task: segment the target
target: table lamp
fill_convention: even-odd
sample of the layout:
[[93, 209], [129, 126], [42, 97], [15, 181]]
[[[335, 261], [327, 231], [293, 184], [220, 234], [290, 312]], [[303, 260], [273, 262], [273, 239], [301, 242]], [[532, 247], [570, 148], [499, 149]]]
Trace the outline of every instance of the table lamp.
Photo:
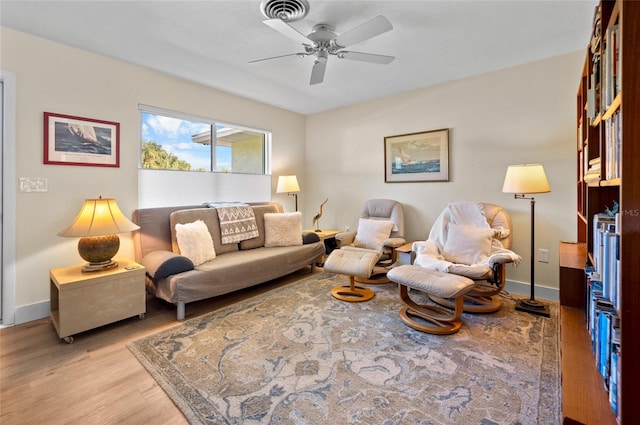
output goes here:
[[297, 194], [300, 190], [296, 175], [290, 175], [286, 176], [279, 176], [277, 186], [276, 193], [286, 193], [295, 197], [295, 211], [298, 211], [298, 201]]
[[513, 193], [515, 199], [529, 199], [531, 207], [531, 235], [530, 239], [531, 247], [531, 253], [530, 257], [531, 264], [530, 279], [531, 291], [529, 299], [521, 299], [516, 302], [516, 310], [522, 311], [546, 317], [550, 317], [549, 306], [535, 299], [534, 290], [535, 286], [534, 273], [535, 264], [534, 261], [534, 221], [535, 201], [534, 197], [526, 197], [525, 194], [534, 194], [550, 192], [550, 187], [543, 166], [539, 164], [521, 164], [508, 166], [503, 186], [502, 192], [507, 193]]
[[107, 270], [117, 267], [117, 263], [111, 259], [118, 252], [120, 241], [117, 234], [136, 230], [140, 228], [125, 217], [119, 208], [114, 198], [104, 198], [100, 197], [96, 199], [86, 199], [80, 211], [70, 226], [59, 232], [57, 236], [68, 237], [80, 237], [78, 245], [78, 251], [81, 257], [89, 263], [82, 267], [82, 272], [89, 272]]

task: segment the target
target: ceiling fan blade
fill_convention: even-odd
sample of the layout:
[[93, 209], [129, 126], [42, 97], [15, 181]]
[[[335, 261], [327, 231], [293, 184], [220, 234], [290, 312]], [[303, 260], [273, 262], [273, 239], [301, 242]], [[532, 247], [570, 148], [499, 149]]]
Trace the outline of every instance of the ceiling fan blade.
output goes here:
[[320, 62], [322, 61], [315, 61], [312, 70], [310, 81], [310, 85], [318, 84], [323, 82], [326, 66], [326, 61]]
[[264, 61], [286, 57], [294, 56], [298, 56], [302, 57], [307, 56], [307, 53], [290, 53], [292, 54], [288, 54], [271, 57], [254, 60], [247, 62], [250, 63], [254, 63]]
[[312, 44], [314, 43], [304, 35], [294, 28], [289, 25], [285, 22], [279, 19], [269, 19], [263, 21], [264, 24], [279, 32], [287, 37], [292, 39], [302, 44]]
[[396, 58], [392, 56], [381, 55], [349, 51], [341, 51], [337, 53], [337, 57], [341, 59], [346, 59], [379, 64], [389, 64]]
[[356, 27], [338, 36], [335, 41], [339, 46], [346, 47], [356, 44], [391, 30], [393, 26], [384, 16], [380, 15], [375, 18]]

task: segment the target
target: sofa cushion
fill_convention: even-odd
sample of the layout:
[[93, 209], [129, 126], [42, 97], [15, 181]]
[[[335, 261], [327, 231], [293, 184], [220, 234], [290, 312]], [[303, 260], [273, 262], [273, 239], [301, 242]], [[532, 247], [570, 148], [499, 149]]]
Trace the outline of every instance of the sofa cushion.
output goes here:
[[140, 259], [140, 264], [144, 266], [147, 274], [153, 279], [161, 279], [176, 274], [194, 269], [194, 263], [188, 258], [170, 251], [162, 250], [157, 251], [152, 251]]
[[197, 220], [191, 223], [176, 224], [175, 229], [176, 237], [181, 254], [191, 260], [195, 266], [199, 265], [215, 258], [216, 256], [212, 239], [206, 224], [201, 220]]
[[264, 215], [265, 235], [265, 247], [281, 247], [302, 245], [302, 237], [301, 212], [294, 212], [292, 213], [267, 213]]

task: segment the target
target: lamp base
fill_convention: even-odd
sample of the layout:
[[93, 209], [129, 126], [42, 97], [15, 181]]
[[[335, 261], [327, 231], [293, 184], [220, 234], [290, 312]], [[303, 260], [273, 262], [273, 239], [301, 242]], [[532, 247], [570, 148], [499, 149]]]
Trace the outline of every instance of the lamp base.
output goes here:
[[118, 267], [118, 263], [112, 260], [109, 260], [101, 262], [93, 263], [88, 263], [82, 267], [81, 272], [93, 272], [104, 271], [112, 269]]
[[515, 310], [522, 311], [541, 316], [546, 317], [550, 317], [550, 310], [548, 305], [538, 301], [534, 299], [520, 299], [516, 301], [516, 305]]

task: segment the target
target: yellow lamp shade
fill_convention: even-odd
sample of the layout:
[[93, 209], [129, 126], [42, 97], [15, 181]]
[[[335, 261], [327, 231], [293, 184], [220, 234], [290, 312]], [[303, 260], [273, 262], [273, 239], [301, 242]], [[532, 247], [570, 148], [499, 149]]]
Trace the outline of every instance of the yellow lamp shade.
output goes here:
[[117, 263], [112, 260], [119, 248], [119, 238], [116, 234], [140, 229], [137, 225], [126, 218], [121, 211], [113, 198], [100, 198], [94, 199], [86, 199], [80, 211], [70, 226], [59, 232], [57, 236], [68, 237], [80, 237], [78, 251], [81, 257], [90, 263], [83, 268], [83, 271], [95, 271], [104, 270], [116, 267]]
[[300, 190], [296, 175], [291, 175], [287, 176], [279, 176], [276, 191], [278, 193], [290, 193], [299, 192]]

